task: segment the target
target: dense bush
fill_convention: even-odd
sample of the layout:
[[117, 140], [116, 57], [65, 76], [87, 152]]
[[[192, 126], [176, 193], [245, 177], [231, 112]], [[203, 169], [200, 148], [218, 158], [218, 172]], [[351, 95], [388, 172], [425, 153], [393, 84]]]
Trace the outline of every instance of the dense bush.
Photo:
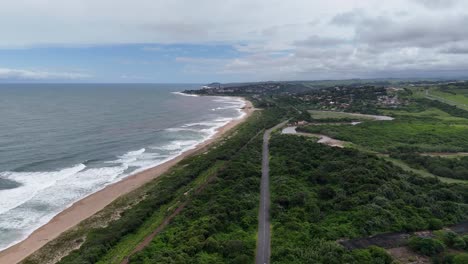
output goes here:
[[468, 263], [468, 253], [461, 253], [463, 254], [458, 254], [454, 256], [453, 260], [453, 264], [464, 264]]
[[444, 243], [447, 247], [459, 250], [464, 250], [464, 249], [468, 250], [468, 243], [467, 245], [468, 239], [468, 235], [462, 236], [456, 234], [456, 233], [449, 231], [445, 231], [439, 230], [441, 231], [436, 231], [434, 232], [436, 236], [439, 240], [443, 241]]
[[443, 252], [445, 250], [445, 246], [443, 242], [437, 239], [427, 238], [415, 237], [411, 237], [408, 243], [409, 247], [415, 251], [424, 255], [431, 256], [433, 256]]
[[[358, 252], [347, 252], [334, 241], [341, 238], [354, 238], [395, 231], [414, 231], [435, 228], [464, 220], [468, 217], [468, 186], [462, 185], [455, 187], [444, 184], [433, 178], [423, 178], [404, 171], [376, 156], [350, 149], [331, 148], [317, 143], [305, 137], [282, 135], [275, 135], [271, 141], [270, 152], [271, 156], [272, 220], [273, 227], [272, 236], [272, 263], [367, 263], [361, 259], [369, 258], [373, 254]], [[369, 263], [381, 263], [375, 255]], [[325, 250], [334, 258], [326, 258]]]
[[229, 164], [217, 177], [216, 181], [208, 185], [204, 191], [195, 197], [190, 203], [172, 222], [162, 233], [155, 237], [153, 241], [142, 251], [131, 258], [131, 263], [248, 263], [253, 262], [256, 242], [255, 238], [257, 223], [258, 194], [261, 162], [261, 148], [262, 144], [260, 135]]

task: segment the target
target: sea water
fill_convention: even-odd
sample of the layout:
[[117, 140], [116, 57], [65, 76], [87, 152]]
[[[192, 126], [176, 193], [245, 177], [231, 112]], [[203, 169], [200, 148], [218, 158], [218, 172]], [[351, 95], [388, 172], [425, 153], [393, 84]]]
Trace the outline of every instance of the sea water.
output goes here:
[[73, 203], [105, 187], [139, 171], [158, 165], [179, 155], [213, 136], [217, 128], [242, 115], [243, 102], [237, 98], [183, 95], [179, 91], [200, 87], [196, 85], [128, 84], [0, 84], [0, 250], [19, 242]]

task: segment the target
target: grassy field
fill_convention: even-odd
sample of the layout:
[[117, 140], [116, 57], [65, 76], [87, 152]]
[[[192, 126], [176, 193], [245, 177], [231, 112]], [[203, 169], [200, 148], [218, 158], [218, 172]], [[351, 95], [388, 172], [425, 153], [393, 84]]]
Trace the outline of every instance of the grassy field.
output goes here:
[[430, 90], [429, 95], [431, 96], [440, 97], [453, 102], [467, 106], [468, 104], [468, 90], [455, 89], [453, 90], [456, 94], [449, 93], [436, 89], [432, 89], [434, 90]]
[[433, 88], [425, 89], [418, 88], [413, 90], [414, 92], [414, 97], [419, 98], [427, 98], [433, 100], [437, 100], [448, 104], [453, 105], [465, 110], [468, 110], [468, 89], [451, 89], [450, 92], [451, 93], [441, 90], [437, 87]]
[[308, 111], [313, 119], [345, 119], [362, 120], [364, 121], [369, 120], [373, 120], [373, 118], [372, 117], [362, 116], [357, 116], [351, 113], [342, 112], [326, 111], [312, 110]]
[[398, 148], [411, 146], [418, 149], [422, 152], [461, 152], [468, 151], [468, 123], [427, 122], [428, 121], [409, 119], [404, 120], [398, 119], [393, 121], [369, 122], [354, 126], [341, 126], [333, 125], [309, 126], [304, 128], [305, 132], [324, 134], [337, 139], [351, 142], [358, 145], [361, 145], [371, 150], [384, 153]]
[[414, 112], [410, 111], [400, 110], [386, 109], [380, 110], [383, 114], [388, 115], [394, 117], [398, 119], [400, 117], [409, 117], [429, 119], [433, 119], [433, 118], [445, 121], [463, 122], [467, 122], [467, 119], [458, 117], [455, 117], [439, 109], [435, 108], [429, 108], [422, 111]]
[[390, 161], [390, 162], [406, 171], [414, 173], [423, 177], [436, 178], [445, 183], [447, 183], [468, 184], [468, 181], [459, 179], [455, 179], [437, 176], [425, 170], [418, 169], [412, 168], [407, 164], [404, 162], [400, 160], [384, 156], [381, 157], [385, 159], [385, 160]]

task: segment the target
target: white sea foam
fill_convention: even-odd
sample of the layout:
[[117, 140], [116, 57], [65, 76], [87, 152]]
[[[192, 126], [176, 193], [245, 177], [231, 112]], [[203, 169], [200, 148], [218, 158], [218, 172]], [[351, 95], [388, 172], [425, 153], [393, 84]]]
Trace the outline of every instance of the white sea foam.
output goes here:
[[86, 166], [82, 164], [79, 164], [70, 168], [66, 168], [58, 171], [40, 172], [6, 172], [0, 173], [0, 178], [12, 180], [21, 184], [19, 187], [0, 191], [0, 214], [12, 209], [26, 202], [39, 192], [49, 187], [54, 185], [59, 181], [67, 178], [84, 169]]
[[183, 125], [182, 124], [182, 128], [187, 128], [196, 126], [213, 127], [219, 126], [222, 125], [222, 122], [218, 121], [208, 121], [204, 122], [191, 123]]
[[[24, 196], [22, 203], [0, 214], [0, 225], [9, 236], [18, 238], [14, 241], [4, 245], [5, 241], [0, 241], [0, 250], [3, 249], [20, 241], [35, 230], [52, 219], [57, 214], [66, 208], [70, 206], [76, 201], [103, 188], [109, 184], [117, 181], [119, 178], [128, 167], [124, 165], [98, 168], [84, 169], [84, 164], [78, 172], [77, 166], [61, 170], [62, 174], [59, 178], [52, 181], [47, 187], [36, 190], [32, 195], [24, 192]], [[16, 189], [27, 188], [23, 186], [29, 186], [38, 183], [33, 177], [28, 177], [27, 183]], [[34, 176], [43, 175], [58, 175], [57, 173], [51, 172], [39, 172]], [[73, 174], [69, 173], [74, 170]]]
[[200, 141], [194, 140], [176, 140], [161, 146], [155, 146], [151, 147], [152, 149], [159, 150], [182, 150], [187, 147], [196, 145], [196, 144], [200, 143]]
[[143, 148], [135, 151], [130, 151], [126, 153], [123, 155], [119, 156], [117, 160], [106, 162], [109, 163], [124, 163], [128, 164], [129, 163], [137, 160], [138, 156], [142, 155], [146, 150], [147, 149]]
[[171, 128], [165, 129], [165, 131], [172, 132], [189, 131], [194, 132], [198, 132], [201, 130], [197, 129], [193, 129], [186, 127], [180, 127], [176, 128]]
[[[4, 231], [0, 235], [0, 250], [8, 247], [24, 239], [35, 230], [49, 221], [57, 214], [77, 201], [101, 189], [130, 175], [158, 165], [174, 158], [186, 151], [194, 148], [204, 141], [214, 136], [217, 130], [233, 119], [239, 118], [244, 114], [240, 108], [244, 105], [243, 101], [236, 98], [217, 97], [213, 99], [225, 105], [215, 108], [219, 110], [236, 109], [239, 113], [238, 117], [214, 118], [216, 119], [185, 124], [180, 127], [166, 129], [167, 132], [176, 134], [176, 138], [168, 143], [130, 151], [119, 156], [96, 167], [87, 167], [81, 164], [55, 171], [33, 172], [6, 172], [0, 173], [0, 178], [11, 180], [20, 183], [19, 187], [0, 191], [0, 226]], [[182, 134], [183, 131], [190, 131], [199, 135], [188, 139], [186, 134]], [[175, 93], [186, 96], [195, 96], [179, 93]]]
[[180, 95], [184, 96], [197, 97], [200, 95], [192, 94], [188, 94], [180, 92], [172, 92], [172, 94]]

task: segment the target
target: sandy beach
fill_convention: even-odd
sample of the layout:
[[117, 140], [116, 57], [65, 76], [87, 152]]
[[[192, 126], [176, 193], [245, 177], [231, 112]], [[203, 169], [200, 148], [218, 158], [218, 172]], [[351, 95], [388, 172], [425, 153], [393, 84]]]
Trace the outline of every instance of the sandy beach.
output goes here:
[[253, 113], [254, 109], [250, 101], [242, 99], [246, 102], [243, 110], [245, 115], [241, 118], [230, 121], [229, 123], [218, 129], [216, 133], [213, 137], [198, 145], [194, 148], [185, 152], [171, 160], [159, 165], [128, 177], [116, 183], [110, 185], [99, 191], [88, 196], [83, 199], [76, 202], [71, 206], [57, 215], [50, 221], [46, 224], [33, 232], [30, 236], [21, 242], [6, 249], [0, 252], [0, 263], [6, 263], [11, 264], [19, 262], [64, 232], [77, 225], [85, 219], [95, 214], [111, 203], [117, 198], [130, 192], [140, 187], [161, 175], [167, 171], [173, 166], [186, 157], [203, 151], [227, 132], [245, 120]]

